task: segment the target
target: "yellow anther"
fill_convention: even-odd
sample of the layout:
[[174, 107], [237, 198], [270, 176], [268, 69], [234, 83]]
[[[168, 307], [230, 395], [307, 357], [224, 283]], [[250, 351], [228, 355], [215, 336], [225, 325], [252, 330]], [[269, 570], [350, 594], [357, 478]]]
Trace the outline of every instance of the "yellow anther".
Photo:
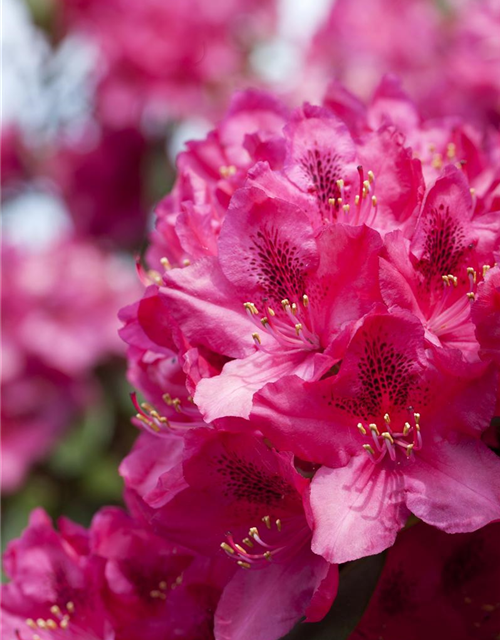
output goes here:
[[281, 301], [281, 304], [284, 310], [286, 310], [290, 305], [290, 303], [288, 299], [286, 298]]
[[363, 447], [369, 454], [374, 455], [375, 452], [374, 451], [371, 445], [367, 444], [364, 444]]
[[51, 619], [47, 619], [46, 622], [46, 624], [48, 628], [53, 630], [58, 628], [58, 627], [57, 623], [53, 620]]
[[416, 412], [412, 415], [414, 415], [414, 419], [417, 427], [419, 426], [421, 415], [421, 414]]
[[249, 536], [253, 537], [254, 538], [259, 536], [259, 533], [257, 527], [251, 527], [249, 530]]
[[251, 538], [245, 537], [242, 542], [247, 546], [250, 548], [253, 548], [254, 545], [250, 539]]
[[263, 517], [262, 520], [268, 529], [271, 529], [271, 522], [270, 517], [271, 516], [267, 515]]
[[252, 337], [256, 344], [261, 344], [261, 339], [258, 333], [254, 332], [256, 333], [252, 333]]
[[432, 161], [432, 167], [436, 169], [441, 169], [443, 165], [443, 161], [442, 156], [441, 154], [437, 153], [434, 157]]
[[280, 519], [277, 519], [275, 523], [278, 531], [280, 532], [282, 529], [282, 524]]
[[358, 193], [355, 197], [355, 205], [358, 206], [360, 202], [360, 197]]
[[328, 201], [328, 203], [330, 206], [334, 206], [336, 203], [336, 199], [334, 198], [329, 198]]
[[377, 198], [374, 194], [372, 197], [372, 204], [375, 208], [377, 205]]
[[161, 286], [165, 283], [163, 283], [163, 279], [159, 272], [155, 270], [149, 270], [147, 273], [148, 277], [156, 284], [160, 286]]
[[65, 615], [61, 621], [60, 620], [59, 626], [63, 629], [67, 629], [67, 628], [69, 625], [69, 616]]
[[309, 303], [309, 299], [307, 295], [305, 293], [302, 297], [302, 300], [304, 307], [308, 307]]
[[164, 581], [160, 581], [159, 586], [160, 589], [162, 590], [166, 590], [167, 588], [167, 583]]
[[362, 196], [363, 200], [367, 196], [368, 192], [365, 187], [363, 187], [362, 192]]
[[154, 410], [152, 406], [148, 403], [146, 402], [142, 402], [141, 404], [141, 408], [146, 411], [148, 412], [152, 412]]
[[262, 327], [267, 327], [268, 324], [269, 326], [269, 321], [267, 317], [263, 317], [262, 319], [261, 317], [261, 324], [264, 326]]
[[476, 297], [474, 292], [467, 292], [466, 295], [467, 296], [469, 300], [474, 301]]
[[150, 596], [153, 598], [165, 600], [166, 599], [166, 595], [162, 592], [158, 590], [153, 590], [151, 591], [150, 592]]
[[388, 432], [384, 432], [380, 435], [385, 439], [387, 440], [392, 444], [394, 444], [394, 440], [390, 433]]
[[66, 604], [66, 608], [69, 613], [74, 613], [75, 609], [74, 603], [72, 601], [68, 601]]
[[344, 180], [342, 179], [340, 179], [336, 181], [336, 184], [339, 189], [342, 189], [344, 186]]
[[162, 257], [160, 260], [160, 264], [161, 263], [165, 270], [169, 270], [173, 268], [172, 267], [169, 261], [166, 257]]
[[183, 581], [183, 573], [176, 578], [175, 582], [177, 585], [181, 585]]
[[368, 433], [362, 424], [363, 423], [358, 423], [357, 426], [358, 429], [362, 435], [366, 435]]
[[141, 422], [143, 423], [152, 429], [156, 432], [160, 432], [160, 427], [150, 420], [141, 414], [137, 413], [135, 417]]
[[447, 157], [450, 159], [454, 158], [456, 154], [456, 146], [455, 144], [450, 142], [447, 146]]
[[267, 551], [263, 554], [263, 555], [266, 560], [270, 562], [271, 562], [271, 552]]
[[339, 207], [343, 205], [343, 199], [340, 197], [338, 197], [336, 203]]
[[389, 414], [387, 413], [385, 414], [384, 415], [384, 421], [389, 425], [391, 421], [390, 418]]
[[33, 619], [29, 618], [25, 620], [26, 623], [30, 628], [35, 629], [37, 628], [36, 622]]
[[274, 310], [270, 307], [268, 307], [268, 312], [269, 316], [274, 317], [276, 314]]
[[487, 273], [491, 268], [491, 266], [489, 265], [483, 265], [482, 269], [482, 273], [483, 277], [484, 278]]
[[408, 435], [408, 434], [411, 430], [411, 425], [407, 422], [405, 422], [403, 429], [403, 434], [404, 436]]
[[367, 173], [369, 182], [372, 183], [374, 182], [375, 177], [373, 171], [369, 170]]
[[406, 453], [407, 457], [410, 457], [412, 451], [414, 447], [414, 444], [409, 444], [406, 449]]
[[350, 209], [350, 206], [351, 205], [347, 204], [343, 206], [343, 210], [345, 213], [349, 213]]
[[236, 543], [235, 542], [235, 547], [240, 553], [245, 554], [246, 554], [246, 550], [240, 545]]
[[183, 260], [183, 266], [185, 267], [190, 266], [191, 263], [189, 259], [188, 260], [187, 258]]
[[58, 605], [54, 605], [50, 607], [50, 612], [54, 615], [60, 615], [61, 613], [61, 611]]
[[226, 542], [222, 542], [221, 545], [220, 545], [223, 550], [230, 554], [234, 554], [235, 552], [233, 548], [228, 544]]
[[443, 275], [442, 278], [442, 280], [446, 286], [450, 286], [449, 277], [447, 275]]
[[291, 311], [293, 315], [296, 315], [298, 310], [297, 305], [296, 303], [292, 303], [291, 307]]
[[295, 331], [297, 336], [299, 336], [301, 331], [303, 328], [302, 324], [301, 323], [297, 323], [295, 326]]
[[252, 566], [248, 563], [243, 561], [239, 561], [237, 562], [238, 566], [239, 566], [246, 569], [250, 569], [251, 567]]
[[370, 192], [371, 188], [370, 186], [370, 182], [368, 180], [364, 180], [363, 182], [364, 190], [365, 188], [367, 192]]
[[236, 166], [233, 165], [225, 166], [224, 165], [219, 167], [219, 170], [220, 174], [223, 178], [227, 178], [232, 176], [236, 174], [237, 168], [236, 170]]
[[247, 302], [242, 306], [253, 315], [257, 315], [258, 313], [258, 311], [255, 305], [251, 302]]
[[474, 196], [476, 191], [475, 190], [474, 188], [470, 188], [470, 191], [469, 189], [471, 196]]
[[37, 626], [41, 629], [45, 629], [46, 627], [46, 623], [44, 619], [40, 618], [39, 617], [36, 621]]
[[374, 423], [370, 423], [369, 425], [369, 429], [377, 435], [377, 436], [380, 435], [377, 425]]

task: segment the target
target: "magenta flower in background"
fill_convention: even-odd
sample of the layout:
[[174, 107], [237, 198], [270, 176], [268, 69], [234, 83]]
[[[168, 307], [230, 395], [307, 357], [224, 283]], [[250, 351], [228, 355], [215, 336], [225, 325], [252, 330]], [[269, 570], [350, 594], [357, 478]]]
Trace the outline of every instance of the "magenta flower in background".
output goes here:
[[65, 239], [57, 244], [31, 254], [4, 244], [2, 262], [8, 269], [4, 270], [2, 292], [3, 358], [2, 381], [2, 446], [3, 468], [2, 485], [4, 491], [13, 491], [19, 486], [31, 464], [43, 458], [57, 439], [82, 409], [95, 401], [100, 392], [91, 376], [93, 368], [112, 357], [122, 355], [124, 350], [117, 334], [119, 324], [115, 310], [139, 292], [132, 270], [127, 262], [82, 241]]
[[114, 0], [105, 4], [92, 0], [72, 0], [61, 4], [61, 26], [63, 31], [77, 33], [86, 37], [98, 47], [103, 62], [99, 73], [98, 100], [100, 113], [105, 122], [119, 127], [138, 124], [142, 117], [161, 121], [196, 113], [206, 116], [221, 106], [230, 94], [245, 79], [249, 79], [248, 57], [254, 44], [271, 31], [275, 22], [275, 2], [256, 2], [244, 0], [227, 0], [212, 6], [198, 0], [178, 1], [148, 0], [140, 3], [123, 0]]
[[418, 640], [425, 636], [431, 640], [452, 637], [458, 640], [486, 640], [495, 636], [500, 624], [499, 585], [500, 558], [498, 548], [499, 524], [492, 524], [474, 533], [450, 536], [422, 524], [417, 524], [401, 534], [395, 545], [389, 552], [379, 583], [368, 608], [357, 629], [350, 638], [360, 640], [382, 636], [387, 640], [397, 640], [403, 635], [410, 640]]
[[493, 0], [437, 3], [430, 0], [412, 0], [401, 5], [393, 0], [376, 0], [368, 6], [354, 0], [338, 0], [332, 3], [329, 16], [319, 27], [310, 47], [306, 69], [309, 75], [318, 75], [320, 84], [333, 75], [364, 99], [368, 98], [377, 85], [381, 76], [389, 72], [399, 75], [422, 113], [426, 117], [459, 115], [481, 125], [499, 125], [499, 104], [500, 50], [497, 36], [500, 18], [498, 3]]

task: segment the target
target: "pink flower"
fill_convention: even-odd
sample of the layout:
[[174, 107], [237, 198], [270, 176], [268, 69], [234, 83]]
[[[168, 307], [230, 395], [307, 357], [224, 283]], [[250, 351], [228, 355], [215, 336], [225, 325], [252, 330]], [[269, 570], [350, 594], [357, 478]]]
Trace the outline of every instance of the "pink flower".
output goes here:
[[334, 3], [327, 19], [320, 26], [313, 40], [308, 57], [307, 73], [321, 82], [333, 75], [366, 99], [374, 90], [383, 74], [389, 72], [400, 76], [424, 117], [459, 115], [484, 126], [490, 123], [498, 127], [499, 115], [498, 102], [500, 59], [500, 47], [495, 36], [500, 22], [500, 14], [494, 0], [481, 2], [448, 3], [446, 10], [427, 0], [412, 0], [401, 7], [393, 0], [375, 0], [368, 8], [358, 1], [341, 0]]
[[217, 240], [231, 197], [236, 189], [244, 185], [248, 170], [257, 160], [266, 160], [273, 166], [282, 166], [284, 151], [284, 143], [281, 132], [288, 116], [287, 109], [271, 94], [249, 90], [235, 94], [225, 116], [215, 130], [210, 133], [205, 140], [188, 142], [186, 151], [180, 153], [177, 159], [177, 179], [172, 191], [156, 208], [156, 229], [151, 236], [152, 244], [148, 251], [148, 260], [155, 267], [163, 270], [162, 259], [167, 258], [166, 265], [180, 266], [199, 257], [217, 254]]
[[[337, 586], [337, 568], [310, 551], [311, 534], [303, 506], [308, 481], [294, 469], [291, 455], [272, 450], [258, 437], [202, 429], [188, 432], [185, 437], [186, 443], [178, 469], [171, 469], [159, 475], [156, 487], [144, 495], [149, 520], [157, 533], [194, 551], [212, 557], [222, 549], [228, 557], [226, 565], [234, 574], [223, 591], [215, 616], [215, 637], [219, 640], [258, 637], [263, 640], [281, 637], [304, 615], [311, 621], [320, 620], [327, 611], [335, 595]], [[156, 458], [151, 448], [150, 460]]]
[[354, 633], [350, 636], [351, 640], [360, 640], [379, 637], [382, 633], [385, 640], [398, 640], [403, 636], [409, 640], [420, 640], [423, 636], [432, 640], [440, 640], [444, 637], [452, 637], [457, 640], [486, 640], [495, 636], [500, 624], [500, 590], [498, 576], [500, 569], [500, 556], [498, 550], [499, 524], [491, 524], [477, 532], [450, 536], [420, 523], [403, 532], [390, 550], [380, 579], [367, 610]]
[[88, 126], [77, 139], [67, 140], [63, 138], [56, 140], [47, 157], [41, 163], [40, 171], [55, 183], [54, 188], [63, 199], [71, 216], [75, 230], [80, 237], [99, 238], [101, 244], [122, 247], [137, 247], [144, 232], [146, 224], [146, 210], [143, 203], [144, 195], [141, 174], [144, 170], [146, 144], [140, 132], [131, 128], [118, 130], [113, 130], [104, 126], [98, 127]]
[[414, 315], [401, 311], [386, 312], [380, 309], [366, 316], [348, 347], [337, 375], [315, 383], [305, 383], [297, 378], [287, 378], [265, 387], [256, 398], [251, 419], [277, 447], [285, 446], [301, 458], [323, 466], [316, 473], [311, 484], [311, 507], [314, 526], [313, 550], [332, 562], [343, 562], [379, 552], [391, 545], [411, 512], [424, 521], [450, 533], [473, 531], [500, 517], [499, 460], [479, 439], [488, 426], [494, 410], [497, 382], [497, 373], [481, 364], [467, 366], [458, 352], [425, 351], [424, 328]]
[[261, 2], [253, 3], [246, 0], [230, 0], [211, 7], [198, 0], [178, 1], [149, 0], [139, 3], [123, 0], [114, 0], [103, 5], [95, 0], [75, 0], [63, 3], [61, 16], [65, 30], [85, 36], [99, 48], [103, 68], [99, 75], [99, 108], [106, 122], [120, 126], [139, 123], [142, 117], [164, 120], [165, 116], [177, 118], [188, 114], [214, 112], [228, 95], [228, 90], [236, 88], [241, 78], [248, 77], [248, 56], [254, 44], [270, 29], [274, 22], [275, 3]]
[[104, 573], [107, 587], [103, 590], [103, 598], [119, 640], [135, 640], [139, 637], [147, 640], [205, 638], [212, 638], [213, 616], [224, 581], [224, 571], [216, 570], [217, 563], [198, 558], [141, 527], [133, 519], [120, 509], [110, 507], [102, 510], [94, 517], [90, 532], [92, 553], [105, 561]]
[[4, 559], [5, 572], [12, 582], [2, 587], [2, 609], [4, 629], [7, 637], [17, 640], [30, 640], [37, 635], [43, 640], [57, 640], [64, 635], [87, 640], [113, 640], [115, 636], [100, 595], [103, 579], [103, 563], [97, 558], [89, 556], [89, 543], [87, 531], [65, 519], [60, 520], [60, 534], [53, 529], [50, 520], [43, 510], [37, 509], [31, 515], [29, 525], [20, 538], [9, 543]]

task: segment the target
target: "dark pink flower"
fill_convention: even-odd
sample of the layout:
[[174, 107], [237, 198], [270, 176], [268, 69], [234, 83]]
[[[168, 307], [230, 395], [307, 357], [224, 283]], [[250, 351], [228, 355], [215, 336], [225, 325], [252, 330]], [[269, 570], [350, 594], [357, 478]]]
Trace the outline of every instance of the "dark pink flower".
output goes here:
[[498, 577], [500, 569], [500, 559], [498, 544], [499, 524], [491, 524], [477, 532], [450, 536], [419, 523], [401, 534], [389, 552], [382, 574], [369, 606], [354, 633], [350, 636], [350, 640], [359, 640], [382, 637], [386, 640], [398, 640], [402, 637], [412, 640], [419, 640], [424, 637], [434, 640], [451, 637], [457, 640], [490, 640], [497, 633], [500, 623], [500, 589]]
[[103, 599], [109, 612], [118, 640], [135, 640], [139, 637], [149, 640], [212, 638], [214, 612], [224, 583], [224, 574], [210, 569], [208, 560], [194, 558], [192, 554], [146, 530], [120, 509], [108, 507], [102, 510], [94, 517], [91, 528], [91, 552], [105, 561], [104, 573], [106, 585], [103, 591]]
[[302, 459], [325, 465], [316, 472], [311, 484], [311, 505], [313, 521], [313, 550], [332, 562], [342, 562], [378, 552], [390, 546], [411, 512], [423, 520], [450, 533], [472, 531], [500, 517], [499, 459], [479, 440], [493, 415], [497, 385], [496, 372], [479, 364], [466, 364], [458, 352], [425, 351], [424, 328], [415, 317], [407, 312], [377, 310], [365, 317], [348, 347], [337, 375], [315, 383], [305, 383], [297, 378], [286, 378], [265, 387], [255, 398], [251, 419], [277, 447], [286, 446]]
[[322, 619], [337, 591], [337, 569], [310, 551], [311, 534], [304, 510], [303, 500], [308, 483], [293, 467], [291, 456], [271, 449], [257, 436], [233, 434], [203, 429], [189, 432], [186, 436], [186, 446], [180, 467], [182, 474], [174, 469], [160, 475], [155, 489], [143, 497], [149, 509], [149, 520], [157, 533], [194, 551], [212, 557], [223, 550], [228, 557], [226, 565], [234, 574], [223, 591], [215, 616], [215, 637], [222, 640], [256, 637], [264, 639], [281, 637], [304, 615], [311, 621]]
[[210, 132], [206, 140], [187, 142], [187, 150], [179, 154], [177, 161], [177, 179], [172, 191], [156, 208], [156, 229], [151, 235], [152, 244], [148, 251], [148, 259], [153, 267], [164, 270], [162, 263], [167, 266], [182, 266], [187, 262], [204, 256], [217, 254], [217, 240], [231, 197], [236, 189], [244, 185], [249, 168], [257, 161], [266, 160], [273, 166], [281, 166], [284, 154], [284, 143], [281, 132], [288, 116], [287, 108], [270, 94], [250, 90], [235, 94], [226, 114], [214, 131]]
[[64, 519], [60, 520], [60, 534], [54, 530], [50, 520], [43, 510], [39, 509], [32, 513], [28, 527], [19, 539], [9, 543], [4, 559], [5, 572], [12, 582], [2, 587], [2, 609], [4, 630], [12, 640], [32, 640], [33, 636], [45, 640], [59, 640], [67, 635], [84, 640], [114, 640], [115, 636], [100, 595], [103, 579], [103, 562], [97, 558], [89, 556], [88, 535], [82, 528]]

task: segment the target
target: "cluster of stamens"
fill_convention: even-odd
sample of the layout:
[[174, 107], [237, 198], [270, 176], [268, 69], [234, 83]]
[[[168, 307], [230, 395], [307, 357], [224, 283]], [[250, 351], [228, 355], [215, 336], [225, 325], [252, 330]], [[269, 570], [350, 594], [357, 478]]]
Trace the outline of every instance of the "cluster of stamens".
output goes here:
[[[282, 346], [291, 349], [299, 349], [316, 350], [320, 348], [320, 340], [313, 330], [313, 319], [309, 307], [309, 298], [305, 293], [298, 302], [290, 302], [288, 298], [281, 301], [282, 313], [278, 313], [268, 306], [266, 316], [261, 317], [255, 304], [251, 302], [244, 303], [244, 307], [254, 324], [271, 336]], [[262, 350], [266, 350], [262, 344], [261, 335], [257, 332], [253, 332], [252, 337], [257, 347]]]
[[[457, 299], [456, 292], [461, 284], [457, 276], [450, 274], [444, 275], [441, 277], [443, 285], [443, 294], [441, 299], [434, 307], [431, 315], [427, 321], [429, 329], [437, 336], [447, 333], [461, 326], [470, 320], [470, 310], [471, 304], [476, 298], [477, 283], [479, 278], [478, 274], [474, 268], [468, 266], [467, 271], [467, 280], [468, 286], [465, 295], [460, 295]], [[483, 264], [482, 271], [483, 278], [491, 267]]]
[[328, 203], [336, 209], [337, 213], [336, 217], [337, 221], [353, 225], [365, 224], [369, 225], [373, 223], [376, 217], [377, 211], [377, 198], [374, 193], [375, 189], [375, 178], [374, 174], [371, 170], [367, 172], [366, 177], [362, 166], [358, 166], [359, 184], [359, 188], [357, 193], [354, 188], [349, 188], [341, 178], [335, 182], [340, 195], [335, 198], [329, 198]]
[[[35, 631], [55, 631], [59, 629], [66, 630], [70, 623], [71, 617], [75, 611], [75, 607], [73, 602], [70, 601], [66, 603], [65, 610], [64, 612], [57, 604], [50, 607], [50, 612], [53, 617], [44, 619], [45, 618], [39, 618], [35, 619], [29, 618], [25, 620], [28, 627]], [[32, 640], [41, 640], [40, 636], [36, 633], [32, 636]]]
[[385, 430], [381, 431], [375, 422], [365, 425], [360, 422], [356, 425], [359, 431], [363, 436], [371, 437], [372, 443], [363, 445], [364, 449], [374, 464], [381, 462], [387, 454], [392, 461], [396, 461], [398, 456], [398, 452], [403, 453], [406, 459], [414, 460], [414, 452], [422, 449], [422, 438], [420, 430], [420, 414], [410, 411], [410, 420], [404, 423], [401, 431], [396, 431], [391, 425], [391, 420], [389, 414], [384, 415]]
[[167, 582], [163, 580], [158, 583], [158, 588], [150, 591], [150, 597], [154, 599], [166, 600], [167, 596], [168, 589], [174, 590], [182, 584], [183, 580], [183, 574], [180, 574], [168, 588]]
[[166, 428], [173, 430], [196, 426], [196, 418], [200, 417], [196, 408], [192, 396], [188, 397], [189, 406], [184, 405], [179, 397], [174, 398], [168, 393], [163, 394], [162, 398], [166, 405], [173, 408], [177, 413], [182, 414], [191, 415], [194, 420], [187, 422], [176, 421], [168, 418], [160, 413], [147, 402], [138, 403], [136, 394], [132, 392], [131, 399], [137, 411], [135, 418], [148, 429], [156, 433], [160, 432]]
[[[257, 566], [261, 566], [267, 562], [271, 562], [274, 556], [284, 549], [286, 545], [268, 545], [262, 538], [256, 526], [249, 528], [248, 537], [243, 538], [241, 545], [235, 542], [231, 533], [226, 534], [226, 542], [221, 542], [221, 547], [231, 559], [234, 559], [241, 568], [248, 569]], [[273, 529], [273, 525], [278, 532], [282, 532], [282, 523], [280, 519], [276, 519], [273, 523], [270, 516], [266, 515], [261, 519], [268, 530]]]

